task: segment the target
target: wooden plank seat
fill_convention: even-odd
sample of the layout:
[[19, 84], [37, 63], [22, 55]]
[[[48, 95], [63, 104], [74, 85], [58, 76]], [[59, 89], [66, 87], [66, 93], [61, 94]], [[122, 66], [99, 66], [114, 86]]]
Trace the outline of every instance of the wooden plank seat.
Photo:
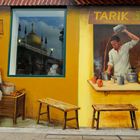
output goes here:
[[93, 106], [92, 104], [93, 110], [93, 117], [92, 124], [92, 128], [94, 128], [94, 124], [96, 120], [96, 129], [99, 129], [99, 125], [100, 113], [102, 111], [128, 111], [130, 112], [130, 116], [132, 127], [133, 128], [137, 130], [138, 128], [136, 117], [135, 112], [136, 111], [138, 110], [136, 107], [131, 104], [94, 104]]
[[[64, 112], [64, 118], [63, 129], [66, 129], [66, 122], [72, 120], [74, 120], [75, 118], [76, 122], [76, 128], [79, 129], [78, 114], [78, 110], [81, 109], [77, 106], [71, 104], [56, 100], [49, 98], [45, 98], [47, 99], [40, 99], [38, 100], [39, 104], [39, 109], [38, 114], [37, 123], [39, 123], [40, 117], [40, 115], [47, 114], [49, 124], [50, 122], [50, 107], [51, 107], [55, 108]], [[71, 111], [75, 111], [75, 117], [69, 118], [67, 118], [67, 113]], [[41, 112], [42, 104], [46, 104], [47, 106], [47, 112]]]

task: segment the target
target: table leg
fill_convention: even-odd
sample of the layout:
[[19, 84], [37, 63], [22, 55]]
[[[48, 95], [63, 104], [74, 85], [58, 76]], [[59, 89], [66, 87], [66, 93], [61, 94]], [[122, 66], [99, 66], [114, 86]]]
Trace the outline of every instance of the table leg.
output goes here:
[[13, 123], [14, 124], [18, 123], [17, 122], [17, 120], [16, 122], [17, 118], [14, 114]]
[[47, 113], [48, 121], [50, 124], [50, 109], [48, 104], [47, 106]]
[[135, 128], [137, 131], [138, 127], [136, 118], [135, 111], [132, 111], [133, 115], [133, 117], [135, 125]]
[[40, 101], [39, 107], [37, 120], [37, 124], [39, 124], [40, 116], [42, 105], [42, 103]]
[[100, 111], [97, 111], [97, 124], [96, 129], [99, 129], [99, 121], [100, 115]]
[[76, 119], [77, 129], [79, 129], [79, 125], [78, 116], [78, 110], [75, 110], [76, 115]]
[[133, 122], [134, 118], [133, 117], [132, 111], [130, 111], [130, 116], [131, 120], [132, 128], [134, 128], [134, 123]]
[[66, 125], [67, 117], [67, 112], [64, 112], [64, 120], [63, 129], [66, 129]]
[[96, 111], [97, 110], [93, 109], [93, 115], [92, 124], [92, 128], [94, 128], [94, 124], [96, 119], [95, 117]]
[[22, 113], [22, 120], [26, 119], [25, 118], [25, 94], [23, 98], [23, 102]]
[[16, 99], [14, 104], [14, 108], [13, 119], [13, 124], [16, 124], [17, 122], [17, 108], [18, 104], [17, 103], [17, 99]]

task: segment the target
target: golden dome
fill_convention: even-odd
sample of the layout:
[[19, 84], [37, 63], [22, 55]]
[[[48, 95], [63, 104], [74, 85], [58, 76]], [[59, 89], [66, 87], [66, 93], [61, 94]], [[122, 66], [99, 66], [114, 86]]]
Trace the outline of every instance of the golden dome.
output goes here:
[[27, 44], [37, 47], [41, 47], [41, 39], [38, 35], [33, 32], [32, 32], [28, 34], [27, 37]]

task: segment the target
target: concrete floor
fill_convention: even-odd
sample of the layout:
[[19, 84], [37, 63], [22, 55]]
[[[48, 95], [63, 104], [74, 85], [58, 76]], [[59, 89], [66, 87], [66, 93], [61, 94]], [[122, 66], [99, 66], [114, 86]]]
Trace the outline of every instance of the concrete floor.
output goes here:
[[[97, 133], [94, 131], [89, 133], [86, 129], [81, 129], [84, 130], [80, 132], [77, 130], [73, 130], [76, 132], [69, 132], [72, 130], [66, 129], [68, 130], [52, 129], [54, 128], [48, 130], [43, 128], [44, 129], [32, 128], [2, 128], [1, 126], [0, 131], [0, 140], [140, 140], [140, 135], [136, 135], [135, 136], [133, 132], [131, 136], [129, 132], [129, 135], [123, 135], [123, 130], [121, 135], [113, 135], [115, 133], [113, 133], [111, 134], [111, 132], [108, 128], [108, 130], [106, 129], [107, 134], [105, 135]], [[110, 132], [111, 135], [108, 135]], [[126, 131], [130, 132], [129, 130]], [[84, 133], [81, 132], [85, 131], [84, 132]], [[98, 131], [100, 131], [99, 129]], [[115, 129], [114, 131], [116, 131]], [[139, 133], [140, 134], [140, 130]]]
[[26, 119], [23, 121], [20, 117], [17, 121], [17, 125], [13, 125], [12, 120], [12, 119], [3, 118], [5, 119], [0, 118], [0, 140], [140, 140], [140, 130], [134, 130], [130, 128], [102, 128], [98, 130], [89, 128], [80, 128], [79, 130], [75, 129], [71, 129], [69, 128], [65, 130], [62, 130], [62, 126], [60, 124], [56, 124], [52, 123], [53, 124], [47, 124], [47, 123], [42, 121], [39, 125], [36, 124], [36, 120]]
[[64, 135], [50, 135], [39, 133], [40, 134], [36, 133], [9, 133], [5, 132], [7, 133], [0, 133], [0, 140], [140, 140], [140, 137], [130, 136], [84, 136], [78, 135], [80, 136]]

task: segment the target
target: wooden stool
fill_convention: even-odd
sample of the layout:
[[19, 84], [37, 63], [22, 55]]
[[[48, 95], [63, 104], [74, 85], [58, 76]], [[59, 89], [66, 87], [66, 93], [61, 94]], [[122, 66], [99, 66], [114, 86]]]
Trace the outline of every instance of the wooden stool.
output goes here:
[[[37, 100], [39, 101], [39, 109], [38, 114], [37, 123], [39, 123], [40, 117], [40, 115], [47, 114], [48, 120], [49, 123], [50, 121], [50, 107], [51, 107], [55, 108], [64, 112], [64, 120], [63, 129], [66, 129], [66, 122], [72, 120], [74, 120], [75, 118], [76, 122], [76, 128], [79, 129], [78, 115], [78, 111], [80, 108], [74, 105], [60, 101], [49, 98], [45, 98], [47, 99], [41, 99]], [[71, 118], [67, 118], [67, 113], [71, 111], [75, 111], [75, 117]], [[47, 112], [41, 112], [42, 104], [46, 104], [47, 106]]]
[[[94, 124], [95, 120], [97, 122], [96, 127], [96, 129], [99, 129], [99, 124], [100, 112], [103, 111], [129, 111], [130, 113], [130, 117], [132, 125], [132, 128], [136, 129], [137, 131], [138, 127], [136, 118], [135, 111], [139, 110], [136, 108], [136, 107], [130, 104], [95, 104], [97, 105], [92, 105], [93, 109], [93, 117], [92, 124], [92, 128], [94, 128]], [[96, 116], [97, 113], [97, 118]]]

